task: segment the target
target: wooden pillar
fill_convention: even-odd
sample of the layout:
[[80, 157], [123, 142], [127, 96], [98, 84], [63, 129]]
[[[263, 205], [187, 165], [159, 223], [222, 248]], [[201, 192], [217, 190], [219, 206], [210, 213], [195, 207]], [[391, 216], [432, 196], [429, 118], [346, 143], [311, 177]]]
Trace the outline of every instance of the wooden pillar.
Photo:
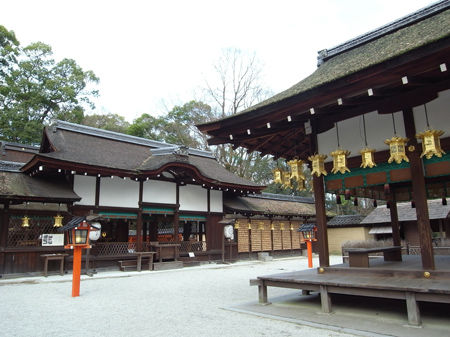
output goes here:
[[[313, 178], [313, 184], [315, 204], [316, 215], [317, 231], [317, 235], [319, 254], [319, 261], [320, 267], [329, 267], [329, 252], [327, 230], [327, 224], [325, 204], [325, 197], [324, 182], [323, 175], [317, 177], [314, 173]], [[313, 154], [318, 152], [317, 134], [318, 132], [317, 119], [314, 119], [311, 121], [312, 125], [312, 133], [310, 136], [310, 152]]]
[[[0, 215], [0, 251], [7, 246], [8, 233], [9, 219], [9, 203], [5, 201], [4, 206], [4, 207]], [[5, 272], [5, 253], [0, 252], [0, 275], [4, 274]]]
[[271, 238], [271, 247], [272, 255], [273, 257], [274, 249], [274, 230], [273, 223], [273, 219], [271, 216], [270, 220], [270, 224]]
[[143, 190], [143, 182], [141, 179], [139, 182], [139, 192], [138, 211], [137, 215], [136, 232], [136, 250], [140, 252], [141, 251], [143, 250], [142, 233], [142, 210]]
[[9, 221], [9, 203], [5, 201], [3, 210], [1, 214], [0, 225], [0, 248], [5, 248], [7, 244], [8, 231]]
[[145, 221], [142, 222], [143, 234], [143, 242], [147, 242], [147, 231], [148, 229], [147, 222]]
[[412, 107], [407, 109], [403, 110], [403, 117], [405, 126], [406, 136], [409, 140], [408, 144], [416, 149], [408, 152], [408, 157], [410, 161], [410, 166], [412, 181], [412, 186], [414, 194], [414, 199], [416, 208], [418, 232], [420, 241], [422, 264], [423, 269], [434, 269], [435, 267], [432, 243], [430, 222], [427, 201], [423, 164], [420, 157], [421, 147], [415, 138], [416, 132]]
[[96, 179], [95, 196], [95, 207], [98, 207], [99, 205], [100, 191], [101, 181], [101, 177], [98, 177], [97, 175]]
[[317, 234], [319, 254], [319, 261], [320, 267], [329, 267], [329, 251], [328, 246], [327, 225], [325, 205], [324, 184], [323, 176], [318, 177], [315, 175], [313, 175], [313, 183], [315, 203], [316, 214], [317, 230]]
[[247, 218], [248, 234], [248, 242], [249, 248], [248, 250], [249, 254], [249, 258], [251, 257], [252, 249], [252, 244], [251, 233], [252, 235], [251, 223], [250, 218]]
[[[173, 223], [174, 231], [174, 240], [175, 242], [179, 242], [179, 207], [180, 209], [179, 200], [179, 185], [177, 182], [176, 187], [176, 203], [174, 213]], [[208, 218], [209, 220], [209, 215]]]
[[398, 216], [397, 205], [395, 196], [395, 192], [391, 190], [391, 192], [388, 196], [388, 201], [390, 206], [389, 211], [390, 209], [390, 214], [392, 229], [393, 245], [396, 246], [400, 246], [401, 244], [400, 234], [399, 227]]

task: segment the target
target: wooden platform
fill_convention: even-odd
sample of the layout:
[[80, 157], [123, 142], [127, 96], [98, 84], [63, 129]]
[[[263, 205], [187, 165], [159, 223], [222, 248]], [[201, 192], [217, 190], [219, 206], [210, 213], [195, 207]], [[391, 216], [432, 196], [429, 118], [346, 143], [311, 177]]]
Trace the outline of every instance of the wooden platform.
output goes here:
[[259, 289], [259, 303], [268, 305], [267, 286], [300, 289], [306, 294], [311, 291], [316, 291], [320, 293], [321, 299], [322, 311], [328, 313], [333, 310], [329, 293], [363, 296], [399, 299], [406, 300], [408, 320], [411, 325], [420, 325], [421, 323], [418, 301], [446, 303], [450, 303], [450, 256], [442, 256], [436, 257], [437, 270], [429, 271], [430, 275], [424, 275], [425, 271], [416, 267], [421, 265], [420, 256], [404, 256], [402, 261], [385, 261], [381, 259], [371, 262], [370, 268], [351, 268], [344, 264], [323, 268], [322, 272], [318, 269], [303, 270], [301, 271], [262, 276], [250, 281], [250, 285], [257, 285]]

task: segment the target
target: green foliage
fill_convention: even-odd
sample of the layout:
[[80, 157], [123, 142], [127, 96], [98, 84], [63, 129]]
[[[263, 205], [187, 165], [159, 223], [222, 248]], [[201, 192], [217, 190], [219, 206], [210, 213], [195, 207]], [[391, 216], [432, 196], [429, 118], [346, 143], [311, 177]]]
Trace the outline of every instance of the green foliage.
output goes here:
[[82, 123], [84, 125], [102, 129], [117, 132], [123, 133], [127, 133], [130, 126], [130, 124], [126, 121], [124, 117], [117, 114], [107, 113], [109, 114], [93, 114], [84, 116]]
[[134, 120], [128, 129], [128, 133], [132, 135], [179, 145], [184, 145], [193, 148], [202, 149], [206, 149], [206, 138], [194, 125], [202, 121], [211, 120], [212, 115], [210, 106], [201, 102], [193, 100], [181, 106], [176, 106], [164, 116], [154, 117], [148, 114], [144, 114]]
[[92, 71], [84, 71], [73, 59], [64, 59], [58, 62], [54, 61], [51, 47], [41, 42], [32, 43], [22, 49], [13, 32], [9, 32], [1, 25], [0, 28], [0, 138], [10, 141], [25, 143], [39, 143], [43, 126], [55, 118], [77, 123], [82, 123], [86, 107], [94, 108], [90, 99], [98, 94], [96, 90], [88, 89], [89, 83], [97, 83], [98, 79]]

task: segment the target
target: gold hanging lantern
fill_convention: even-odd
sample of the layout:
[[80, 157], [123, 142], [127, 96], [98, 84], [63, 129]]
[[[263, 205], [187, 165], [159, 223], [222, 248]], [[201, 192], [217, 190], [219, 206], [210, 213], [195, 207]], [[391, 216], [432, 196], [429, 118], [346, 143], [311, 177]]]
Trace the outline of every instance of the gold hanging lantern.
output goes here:
[[293, 231], [294, 230], [293, 225], [291, 222], [290, 227], [290, 231]]
[[292, 188], [291, 179], [290, 173], [288, 172], [283, 172], [282, 179], [283, 177], [283, 189]]
[[298, 181], [306, 179], [303, 173], [303, 161], [295, 158], [295, 159], [288, 161], [288, 164], [290, 168], [291, 172], [290, 178]]
[[442, 154], [445, 154], [445, 151], [442, 150], [440, 143], [440, 139], [439, 137], [443, 135], [445, 131], [430, 129], [428, 129], [423, 132], [416, 135], [416, 139], [417, 138], [422, 140], [422, 154], [419, 156], [421, 157], [425, 156], [428, 160], [433, 156], [442, 157]]
[[258, 225], [258, 230], [263, 230], [264, 228], [264, 222], [262, 221], [260, 221]]
[[249, 222], [248, 225], [248, 230], [251, 230], [252, 229], [251, 224], [251, 222]]
[[21, 226], [24, 228], [28, 228], [29, 226], [29, 218], [26, 216], [22, 218], [22, 222]]
[[407, 162], [409, 162], [409, 160], [406, 155], [406, 151], [405, 149], [407, 141], [408, 143], [408, 138], [394, 136], [390, 139], [385, 140], [385, 144], [389, 145], [390, 151], [390, 156], [388, 160], [388, 163], [392, 163], [394, 161], [398, 164], [400, 164], [403, 160]]
[[333, 169], [330, 171], [335, 174], [339, 171], [342, 175], [346, 172], [350, 172], [350, 171], [347, 166], [347, 158], [350, 154], [350, 152], [351, 151], [338, 149], [333, 152], [331, 152], [331, 156], [333, 157]]
[[273, 221], [271, 224], [271, 229], [270, 227], [271, 231], [272, 231], [276, 230], [275, 229]]
[[279, 168], [277, 168], [273, 170], [274, 183], [284, 184], [283, 183], [283, 175], [284, 171]]
[[374, 155], [375, 151], [376, 150], [365, 147], [364, 149], [360, 150], [362, 161], [362, 162], [360, 166], [362, 168], [368, 168], [366, 167], [372, 168], [375, 166], [377, 166], [374, 160]]
[[239, 229], [240, 227], [240, 225], [239, 220], [236, 220], [234, 226], [235, 229]]
[[280, 230], [283, 231], [285, 230], [285, 225], [282, 221], [280, 224]]
[[327, 173], [324, 166], [324, 161], [327, 157], [327, 155], [319, 154], [318, 154], [311, 156], [307, 158], [312, 162], [312, 169], [311, 174], [315, 174], [318, 178], [319, 177], [323, 174], [323, 175], [327, 175]]
[[54, 223], [53, 227], [58, 228], [63, 226], [62, 222], [63, 218], [64, 217], [58, 214], [54, 217]]

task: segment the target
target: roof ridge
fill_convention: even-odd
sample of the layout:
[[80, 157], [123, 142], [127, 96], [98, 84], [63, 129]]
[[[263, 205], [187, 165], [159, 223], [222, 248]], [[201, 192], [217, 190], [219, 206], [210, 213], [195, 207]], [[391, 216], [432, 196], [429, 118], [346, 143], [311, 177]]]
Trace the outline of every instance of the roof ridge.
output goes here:
[[318, 66], [322, 65], [324, 62], [333, 57], [347, 51], [360, 46], [383, 36], [394, 32], [400, 29], [416, 23], [447, 9], [450, 8], [450, 0], [441, 0], [407, 15], [393, 21], [349, 40], [331, 48], [318, 51]]
[[[139, 137], [93, 127], [59, 120], [54, 120], [51, 125], [54, 133], [58, 129], [60, 129], [80, 133], [103, 138], [150, 147], [163, 150], [171, 150], [173, 151], [179, 149], [181, 145], [172, 144]], [[211, 158], [215, 158], [213, 154], [209, 151], [205, 151], [191, 148], [188, 148], [188, 154], [193, 155]]]
[[314, 198], [310, 197], [298, 196], [290, 195], [278, 194], [274, 193], [262, 192], [261, 194], [249, 195], [246, 196], [248, 197], [264, 199], [275, 200], [288, 201], [297, 202], [310, 203], [314, 203]]

